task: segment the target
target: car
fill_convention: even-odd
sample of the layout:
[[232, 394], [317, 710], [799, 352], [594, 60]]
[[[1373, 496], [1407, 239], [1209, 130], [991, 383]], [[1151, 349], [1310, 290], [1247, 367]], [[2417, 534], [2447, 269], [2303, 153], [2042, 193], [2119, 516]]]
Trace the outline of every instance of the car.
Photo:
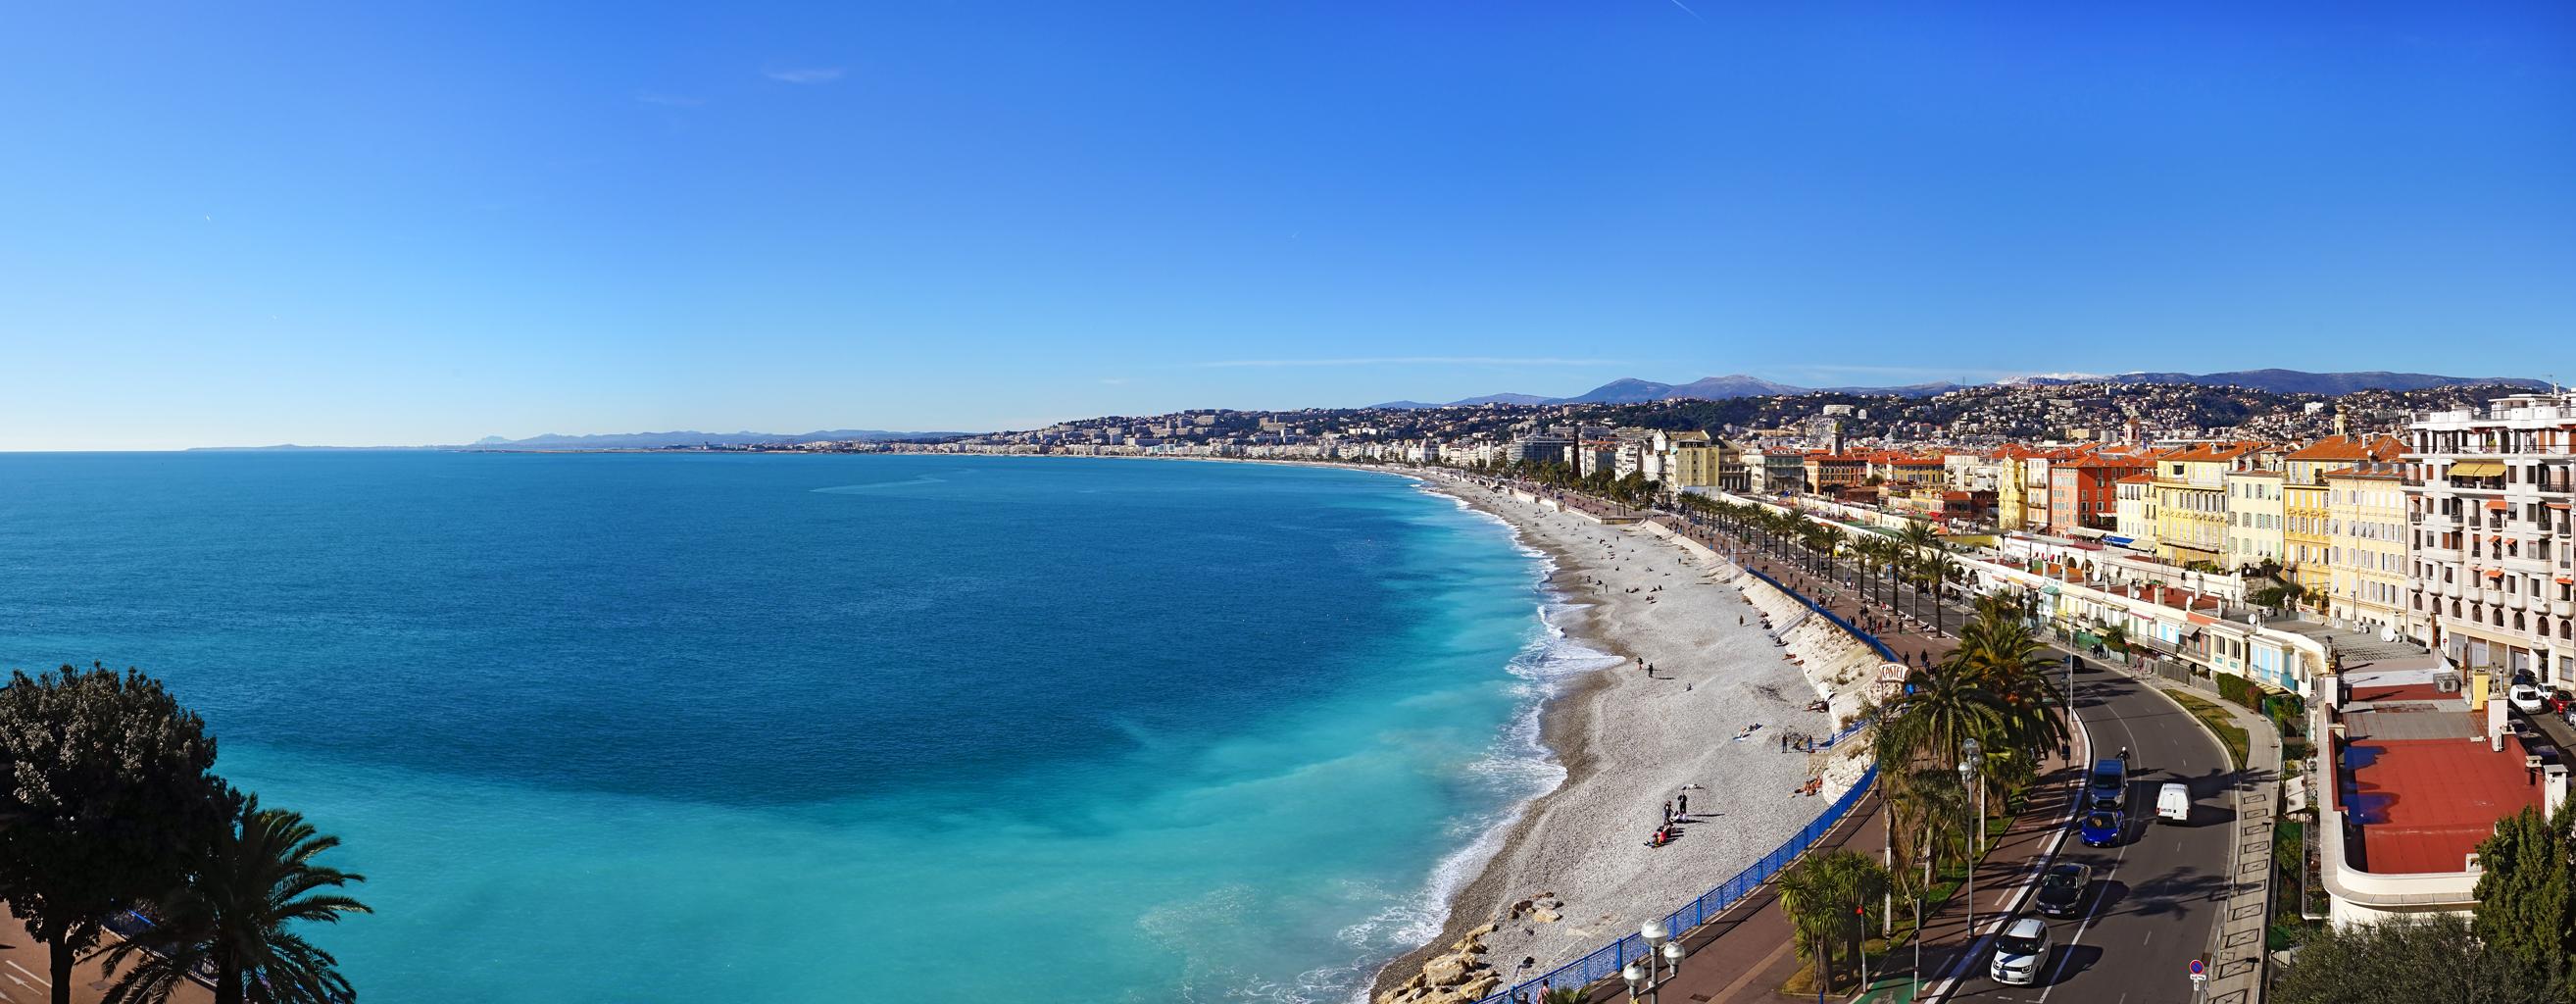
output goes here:
[[2080, 837], [2086, 846], [2105, 847], [2118, 843], [2124, 822], [2120, 815], [2110, 810], [2096, 809], [2085, 814], [2080, 821]]
[[2187, 823], [2190, 817], [2191, 797], [2186, 785], [2179, 783], [2167, 783], [2160, 786], [2157, 802], [2157, 815], [2167, 821]]
[[2544, 711], [2547, 705], [2542, 692], [2537, 686], [2525, 683], [2516, 683], [2509, 688], [2508, 699], [2514, 708], [2528, 714], [2538, 714]]
[[2123, 759], [2112, 758], [2097, 761], [2090, 772], [2087, 788], [2087, 808], [2120, 810], [2124, 808], [2128, 776], [2128, 763]]
[[2048, 929], [2043, 921], [2034, 917], [2017, 917], [2008, 922], [1998, 938], [1990, 966], [1990, 975], [1994, 981], [2001, 984], [2026, 986], [2035, 984], [2052, 947]]
[[2051, 916], [2072, 916], [2078, 913], [2087, 894], [2092, 880], [2092, 871], [2088, 865], [2072, 862], [2063, 862], [2051, 866], [2043, 875], [2035, 899], [2038, 911]]

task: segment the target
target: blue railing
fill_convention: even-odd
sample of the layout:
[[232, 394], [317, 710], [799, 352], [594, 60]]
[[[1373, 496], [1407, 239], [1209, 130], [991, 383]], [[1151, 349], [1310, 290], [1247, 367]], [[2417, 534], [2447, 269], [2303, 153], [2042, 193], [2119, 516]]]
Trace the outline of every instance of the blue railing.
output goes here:
[[[1724, 882], [1665, 917], [1666, 928], [1677, 936], [1709, 921], [1745, 897], [1796, 860], [1850, 813], [1874, 784], [1878, 769], [1872, 764], [1853, 787], [1837, 798], [1824, 812], [1769, 853]], [[1653, 949], [1641, 936], [1632, 933], [1539, 977], [1485, 998], [1480, 1004], [1510, 1004], [1522, 1000], [1537, 1004], [1540, 986], [1582, 988], [1598, 981], [1616, 977], [1625, 965], [1647, 958]]]
[[1743, 565], [1743, 570], [1761, 579], [1783, 593], [1797, 600], [1850, 634], [1868, 644], [1885, 662], [1901, 662], [1892, 650], [1874, 635], [1859, 628], [1830, 610], [1764, 573], [1747, 565]]

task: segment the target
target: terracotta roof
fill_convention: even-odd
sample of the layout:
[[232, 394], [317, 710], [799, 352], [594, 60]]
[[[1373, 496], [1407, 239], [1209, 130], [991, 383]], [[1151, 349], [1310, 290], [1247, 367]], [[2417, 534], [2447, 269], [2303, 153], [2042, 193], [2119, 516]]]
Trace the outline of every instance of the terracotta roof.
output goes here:
[[2403, 451], [2402, 443], [2394, 437], [2385, 435], [2368, 437], [2339, 435], [2324, 438], [2290, 453], [2287, 459], [2302, 461], [2324, 461], [2393, 460]]
[[2329, 478], [2341, 478], [2383, 480], [2402, 480], [2403, 473], [2393, 468], [2381, 469], [2371, 469], [2356, 466], [2327, 471], [2321, 476]]

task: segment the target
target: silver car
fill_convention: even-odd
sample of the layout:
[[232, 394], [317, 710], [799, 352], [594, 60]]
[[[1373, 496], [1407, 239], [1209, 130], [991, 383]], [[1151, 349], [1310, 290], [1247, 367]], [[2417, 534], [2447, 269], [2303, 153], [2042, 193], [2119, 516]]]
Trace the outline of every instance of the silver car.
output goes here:
[[2008, 985], [2028, 986], [2037, 983], [2041, 969], [2052, 949], [2048, 927], [2037, 917], [2017, 917], [2008, 922], [1998, 938], [1990, 967], [1990, 975], [1995, 982]]

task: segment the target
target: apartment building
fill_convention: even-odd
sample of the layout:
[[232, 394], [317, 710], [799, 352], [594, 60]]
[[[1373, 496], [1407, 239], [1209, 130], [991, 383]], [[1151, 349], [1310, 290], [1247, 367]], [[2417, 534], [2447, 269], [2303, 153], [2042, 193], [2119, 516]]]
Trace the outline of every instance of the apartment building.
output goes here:
[[2157, 555], [2178, 565], [2204, 561], [2216, 566], [2224, 562], [2227, 518], [2225, 473], [2259, 454], [2260, 444], [2242, 443], [2199, 444], [2157, 459], [2151, 489], [2155, 497]]
[[2279, 471], [2247, 467], [2228, 471], [2223, 477], [2227, 510], [2222, 567], [2232, 570], [2284, 560], [2285, 533], [2284, 474]]
[[2331, 592], [2331, 570], [2328, 559], [2332, 544], [2330, 526], [2331, 515], [2324, 473], [2368, 461], [2391, 462], [2398, 460], [2402, 449], [2397, 437], [2334, 435], [2288, 452], [2283, 459], [2283, 562], [2289, 567], [2294, 581], [2322, 606]]
[[2405, 477], [2399, 465], [2374, 461], [2325, 473], [2329, 509], [2329, 615], [2344, 625], [2359, 630], [2398, 633], [2404, 631], [2408, 572], [2407, 507]]
[[2150, 553], [2157, 551], [2156, 531], [2157, 519], [2152, 475], [2142, 473], [2124, 477], [2115, 483], [2116, 499], [2115, 542], [2134, 550]]
[[2114, 531], [2118, 526], [2118, 484], [2122, 479], [2148, 471], [2149, 462], [2141, 456], [2095, 454], [2076, 459], [2052, 462], [2049, 471], [2049, 526], [2060, 535], [2081, 530]]
[[1844, 486], [1854, 486], [1866, 484], [1869, 474], [1867, 461], [1863, 458], [1816, 451], [1807, 453], [1803, 459], [1804, 473], [1807, 490], [1819, 493], [1832, 493]]
[[2406, 585], [2410, 633], [2463, 667], [2533, 673], [2552, 683], [2576, 682], [2576, 548], [2571, 547], [2570, 504], [2576, 502], [2576, 393], [2517, 395], [2495, 399], [2484, 408], [2418, 414], [2406, 435], [2403, 458], [2411, 478], [2405, 485], [2405, 511], [2416, 550]]

